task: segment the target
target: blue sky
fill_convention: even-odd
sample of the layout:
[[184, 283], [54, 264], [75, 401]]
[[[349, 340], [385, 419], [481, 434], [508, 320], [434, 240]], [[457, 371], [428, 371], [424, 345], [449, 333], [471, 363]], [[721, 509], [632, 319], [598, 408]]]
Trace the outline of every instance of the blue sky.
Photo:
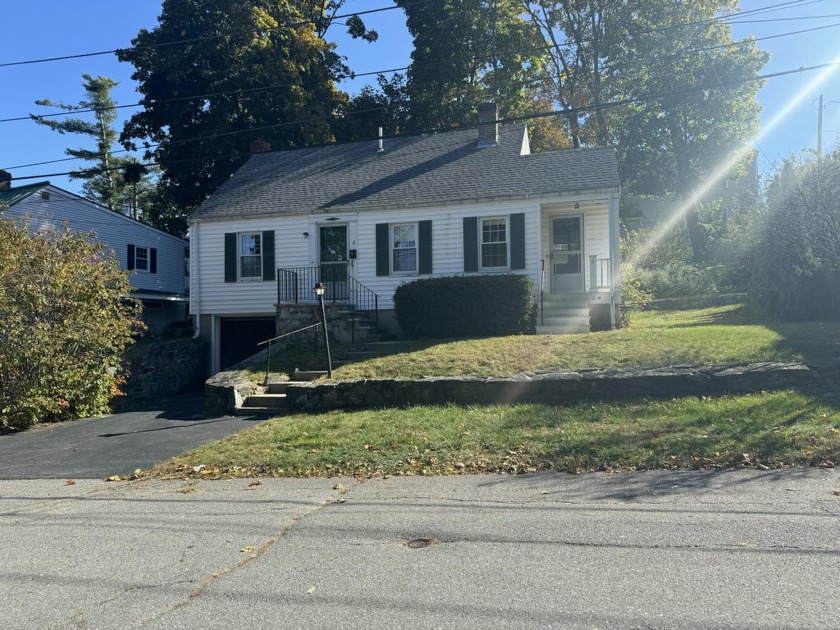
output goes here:
[[[3, 35], [0, 39], [0, 64], [41, 58], [102, 51], [127, 46], [140, 28], [154, 28], [162, 4], [157, 0], [75, 0], [69, 3], [52, 0], [28, 0], [3, 3]], [[769, 80], [758, 96], [763, 106], [762, 123], [773, 130], [757, 140], [760, 170], [766, 173], [790, 154], [816, 145], [818, 112], [816, 100], [820, 93], [825, 94], [823, 148], [833, 149], [840, 124], [840, 68], [818, 85], [813, 84], [819, 72], [804, 72]], [[760, 38], [816, 27], [829, 27], [819, 31], [758, 42], [760, 47], [773, 53], [765, 73], [778, 72], [840, 60], [840, 3], [836, 0], [800, 0], [776, 11], [736, 19], [736, 38], [752, 33]], [[139, 97], [131, 80], [132, 66], [118, 62], [112, 54], [57, 62], [0, 67], [0, 119], [48, 111], [33, 104], [37, 98], [74, 103], [82, 98], [81, 74], [106, 75], [121, 83], [112, 93], [120, 105], [138, 101]], [[65, 162], [22, 168], [18, 165], [61, 159], [67, 146], [80, 147], [80, 137], [63, 136], [28, 121], [0, 122], [0, 168], [10, 169], [15, 178], [64, 172], [77, 163]], [[374, 45], [338, 37], [339, 49], [356, 73], [408, 65], [412, 45], [400, 11], [389, 11], [366, 17], [366, 23], [379, 31], [380, 39]], [[390, 6], [389, 0], [350, 0], [347, 11]], [[785, 0], [741, 0], [741, 10], [748, 11], [782, 4]], [[56, 185], [76, 191], [80, 184], [59, 176], [47, 177]], [[780, 122], [770, 125], [794, 98], [800, 102]], [[363, 82], [342, 86], [352, 93], [359, 90]], [[121, 110], [118, 127], [133, 110]]]

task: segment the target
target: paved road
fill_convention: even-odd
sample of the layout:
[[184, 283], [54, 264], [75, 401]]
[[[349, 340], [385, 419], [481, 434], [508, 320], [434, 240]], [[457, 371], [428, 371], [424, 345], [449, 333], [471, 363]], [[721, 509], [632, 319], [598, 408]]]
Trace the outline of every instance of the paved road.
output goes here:
[[171, 397], [156, 404], [110, 416], [42, 426], [21, 433], [0, 435], [0, 479], [91, 478], [131, 474], [136, 468], [146, 468], [205, 442], [221, 438], [255, 424], [260, 418], [226, 416], [209, 419], [203, 411], [203, 393]]
[[[368, 481], [311, 479], [205, 482], [105, 482], [95, 479], [65, 486], [62, 480], [0, 481], [0, 618], [4, 629], [87, 628], [378, 628], [745, 629], [840, 628], [840, 496], [840, 475], [835, 469], [780, 472], [666, 473], [391, 478]], [[412, 549], [408, 541], [427, 538], [431, 545]]]

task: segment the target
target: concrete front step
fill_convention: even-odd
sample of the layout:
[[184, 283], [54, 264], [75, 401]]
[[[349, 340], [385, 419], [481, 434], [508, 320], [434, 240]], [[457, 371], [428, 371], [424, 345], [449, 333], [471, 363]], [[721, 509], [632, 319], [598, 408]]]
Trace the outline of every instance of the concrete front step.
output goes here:
[[581, 334], [590, 332], [589, 323], [585, 325], [540, 325], [536, 326], [536, 331], [538, 335], [561, 334]]
[[556, 326], [579, 327], [584, 327], [588, 332], [590, 325], [590, 321], [589, 317], [552, 317], [546, 316], [538, 322], [538, 326]]
[[327, 375], [327, 371], [310, 371], [300, 370], [296, 369], [290, 376], [290, 380], [299, 382], [306, 381], [312, 381]]

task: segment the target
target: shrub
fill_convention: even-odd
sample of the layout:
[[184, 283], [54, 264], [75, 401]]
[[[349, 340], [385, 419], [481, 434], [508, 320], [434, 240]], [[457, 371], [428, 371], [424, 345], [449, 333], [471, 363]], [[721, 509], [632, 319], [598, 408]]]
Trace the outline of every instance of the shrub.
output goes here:
[[126, 272], [120, 271], [115, 258], [89, 235], [74, 233], [66, 227], [58, 232], [30, 234], [26, 226], [0, 218], [0, 428], [21, 428], [40, 422], [94, 415], [107, 411], [109, 398], [118, 393], [120, 355], [131, 340], [137, 304], [122, 298], [130, 289]]
[[533, 329], [535, 313], [534, 288], [530, 277], [522, 275], [509, 274], [482, 276], [459, 276], [424, 279], [400, 285], [394, 293], [395, 312], [399, 323], [406, 335], [413, 338], [427, 337], [436, 338], [484, 337], [526, 333]]

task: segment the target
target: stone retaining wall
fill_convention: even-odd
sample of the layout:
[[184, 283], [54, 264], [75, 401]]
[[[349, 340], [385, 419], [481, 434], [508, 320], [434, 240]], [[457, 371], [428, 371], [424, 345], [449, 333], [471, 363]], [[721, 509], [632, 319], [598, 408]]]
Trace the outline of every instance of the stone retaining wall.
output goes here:
[[126, 384], [121, 388], [126, 395], [112, 400], [112, 408], [119, 409], [141, 402], [155, 400], [186, 391], [200, 391], [207, 373], [206, 357], [207, 349], [205, 341], [188, 338], [179, 339], [149, 339], [141, 341], [127, 350], [123, 357], [123, 365], [130, 372]]
[[558, 405], [584, 399], [604, 399], [628, 397], [673, 397], [693, 395], [721, 395], [808, 386], [829, 375], [836, 378], [838, 365], [837, 361], [817, 371], [804, 364], [759, 363], [742, 366], [681, 366], [593, 370], [536, 374], [522, 374], [508, 378], [454, 377], [430, 377], [416, 380], [376, 379], [327, 383], [302, 383], [289, 386], [286, 391], [292, 410], [317, 411], [345, 408], [376, 408], [414, 405], [535, 403]]

